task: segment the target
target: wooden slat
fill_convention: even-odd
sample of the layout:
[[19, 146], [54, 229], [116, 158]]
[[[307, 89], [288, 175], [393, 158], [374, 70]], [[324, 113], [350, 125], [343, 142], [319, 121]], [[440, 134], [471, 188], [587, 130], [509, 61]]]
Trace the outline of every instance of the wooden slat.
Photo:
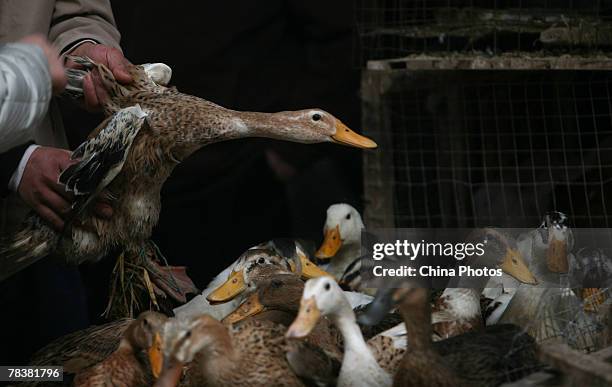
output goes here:
[[378, 143], [379, 149], [364, 151], [363, 163], [364, 173], [364, 189], [365, 201], [364, 221], [368, 228], [395, 228], [394, 202], [394, 184], [395, 180], [393, 158], [393, 134], [391, 128], [389, 106], [384, 102], [383, 97], [393, 83], [393, 74], [388, 72], [370, 71], [364, 71], [362, 75], [361, 91], [362, 99], [362, 117], [363, 133], [373, 138]]
[[417, 70], [546, 70], [550, 69], [559, 70], [612, 70], [612, 57], [602, 55], [581, 57], [568, 55], [544, 57], [531, 56], [527, 53], [523, 55], [518, 54], [489, 56], [461, 54], [451, 54], [442, 56], [428, 55], [416, 55], [403, 58], [369, 61], [367, 67], [371, 70], [408, 70], [412, 71]]
[[608, 361], [608, 359], [612, 359], [612, 346], [605, 348], [591, 354], [591, 356], [595, 356], [604, 361]]
[[595, 387], [612, 385], [612, 364], [605, 362], [599, 357], [579, 352], [562, 343], [547, 343], [540, 346], [540, 360], [560, 370], [566, 377], [570, 386], [574, 385], [579, 386], [590, 386]]

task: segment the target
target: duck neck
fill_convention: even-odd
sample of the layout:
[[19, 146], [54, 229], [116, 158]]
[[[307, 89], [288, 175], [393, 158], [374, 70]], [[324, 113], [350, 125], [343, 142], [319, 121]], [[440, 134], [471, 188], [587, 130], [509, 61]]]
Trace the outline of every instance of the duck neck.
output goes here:
[[354, 260], [360, 256], [361, 252], [361, 247], [359, 242], [348, 242], [343, 245], [338, 252], [332, 259], [327, 270], [331, 274], [337, 277], [343, 275], [346, 269]]
[[405, 301], [399, 305], [399, 311], [404, 321], [405, 326], [406, 326], [407, 338], [410, 348], [416, 350], [424, 350], [432, 348], [431, 338], [432, 334], [431, 317], [431, 311], [429, 302], [424, 303], [424, 305], [412, 305]]
[[277, 139], [289, 137], [293, 134], [287, 118], [277, 113], [247, 112], [234, 111], [232, 120], [236, 137], [258, 137], [277, 138]]
[[276, 139], [301, 143], [315, 143], [325, 141], [321, 136], [314, 131], [303, 126], [300, 122], [302, 117], [291, 112], [264, 113], [260, 112], [248, 112], [232, 111], [232, 116], [230, 120], [232, 123], [231, 135], [235, 138], [260, 137]]
[[223, 381], [230, 380], [233, 376], [239, 355], [233, 346], [229, 333], [226, 330], [217, 336], [215, 341], [199, 354], [200, 358], [201, 370], [204, 374], [205, 380]]
[[337, 326], [343, 336], [345, 349], [346, 353], [350, 352], [364, 354], [370, 354], [369, 350], [359, 327], [356, 322], [355, 314], [347, 303], [343, 303], [343, 305], [334, 313], [330, 316], [335, 325]]

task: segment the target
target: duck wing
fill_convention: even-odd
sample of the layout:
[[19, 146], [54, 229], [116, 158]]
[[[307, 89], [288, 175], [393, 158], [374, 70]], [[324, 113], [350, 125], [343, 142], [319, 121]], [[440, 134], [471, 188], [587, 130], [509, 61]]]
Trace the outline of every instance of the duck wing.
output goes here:
[[342, 363], [342, 358], [328, 352], [308, 342], [296, 341], [291, 341], [287, 343], [286, 359], [293, 372], [308, 386], [335, 386]]
[[104, 360], [116, 350], [122, 337], [124, 332], [133, 320], [130, 318], [125, 318], [102, 325], [90, 327], [61, 337], [53, 341], [35, 353], [32, 358], [30, 365], [44, 366], [51, 365], [63, 365], [65, 373], [76, 373], [95, 364], [97, 364]]
[[536, 354], [536, 344], [534, 339], [523, 331], [520, 327], [510, 324], [501, 324], [486, 327], [483, 331], [471, 332], [433, 343], [434, 347], [458, 376], [476, 386], [498, 385], [507, 382], [516, 380], [535, 371], [540, 367]]
[[[75, 196], [75, 201], [72, 206], [72, 212], [66, 220], [65, 232], [69, 231], [69, 226], [120, 172], [136, 136], [145, 125], [147, 115], [138, 104], [120, 110], [103, 122], [98, 130], [96, 135], [83, 143], [73, 152], [71, 159], [80, 160], [63, 171], [58, 178], [59, 182], [64, 185], [67, 192], [72, 192]], [[6, 247], [0, 248], [0, 282], [31, 265], [40, 259], [50, 254], [56, 247], [61, 236], [45, 224], [37, 214], [28, 217], [22, 230], [14, 235]]]
[[62, 172], [59, 177], [59, 182], [65, 185], [67, 191], [73, 193], [76, 198], [73, 208], [73, 217], [79, 215], [121, 171], [135, 137], [145, 125], [147, 115], [138, 104], [124, 109], [114, 114], [111, 118], [103, 123], [104, 127], [99, 130], [96, 136], [82, 143], [72, 154], [72, 159], [80, 161], [72, 165]]

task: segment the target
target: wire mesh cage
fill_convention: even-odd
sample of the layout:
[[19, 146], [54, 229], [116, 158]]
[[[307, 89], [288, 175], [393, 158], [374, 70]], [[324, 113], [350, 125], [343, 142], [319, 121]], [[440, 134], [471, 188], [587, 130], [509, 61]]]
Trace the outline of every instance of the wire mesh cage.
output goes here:
[[363, 124], [365, 133], [378, 141], [380, 150], [365, 154], [364, 164], [366, 205], [366, 223], [371, 227], [483, 227], [493, 225], [501, 227], [537, 227], [546, 212], [557, 210], [568, 214], [574, 227], [610, 227], [612, 206], [608, 197], [612, 187], [612, 124], [611, 73], [603, 71], [408, 71], [364, 71], [363, 88]]
[[612, 46], [612, 3], [604, 0], [387, 0], [358, 0], [356, 19], [364, 61], [372, 59], [390, 58], [415, 54], [442, 52], [461, 52], [478, 51], [491, 54], [514, 51], [554, 51], [558, 48], [580, 50], [591, 50]]
[[[549, 289], [532, 289], [530, 295], [536, 306], [536, 313], [529, 315], [529, 309], [525, 309], [525, 330], [540, 343], [551, 341], [560, 341], [577, 350], [588, 353], [597, 351], [612, 344], [610, 334], [611, 293], [610, 288], [594, 289], [547, 288]], [[520, 315], [516, 318], [520, 320]]]

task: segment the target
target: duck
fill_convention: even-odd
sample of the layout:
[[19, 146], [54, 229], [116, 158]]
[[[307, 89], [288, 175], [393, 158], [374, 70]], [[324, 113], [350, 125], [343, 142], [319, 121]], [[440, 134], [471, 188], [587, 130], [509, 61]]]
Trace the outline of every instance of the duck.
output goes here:
[[[151, 367], [155, 346], [159, 346], [159, 336], [163, 326], [167, 321], [167, 316], [156, 312], [148, 311], [140, 314], [136, 319], [124, 318], [99, 326], [95, 326], [58, 338], [35, 353], [30, 361], [30, 365], [41, 367], [53, 365], [63, 367], [64, 377], [73, 379], [73, 385], [86, 387], [104, 385], [143, 386], [151, 386], [155, 372], [159, 375], [160, 369], [154, 371]], [[34, 386], [39, 383], [29, 383]]]
[[338, 328], [342, 336], [344, 345], [344, 351], [342, 363], [337, 381], [337, 386], [390, 386], [392, 382], [392, 375], [405, 349], [400, 341], [394, 341], [391, 337], [378, 335], [366, 342], [356, 320], [356, 316], [338, 284], [331, 277], [319, 277], [306, 281], [304, 288], [297, 317], [287, 330], [286, 337], [293, 339], [305, 338], [310, 334], [322, 316], [329, 318], [334, 325]]
[[[248, 319], [264, 319], [289, 327], [296, 317], [299, 311], [300, 302], [304, 288], [304, 283], [295, 273], [276, 273], [268, 276], [259, 283], [256, 291], [249, 296], [240, 306], [225, 318], [221, 322], [232, 324], [240, 323]], [[326, 342], [333, 346], [333, 351], [343, 347], [341, 336], [337, 330], [327, 318], [321, 318], [308, 337], [316, 343]], [[360, 327], [365, 338], [369, 339], [401, 322], [399, 316], [390, 313], [385, 320], [373, 327]], [[351, 306], [357, 313], [372, 301], [373, 297], [353, 292], [343, 291]], [[326, 350], [332, 351], [331, 347], [326, 347]]]
[[401, 361], [393, 377], [393, 386], [430, 386], [434, 387], [459, 386], [495, 386], [518, 379], [537, 370], [540, 366], [537, 360], [537, 347], [534, 339], [515, 325], [500, 325], [490, 326], [481, 331], [473, 331], [436, 342], [432, 341], [431, 307], [429, 300], [429, 290], [425, 284], [407, 283], [400, 284], [389, 284], [391, 288], [380, 288], [372, 305], [359, 317], [362, 324], [376, 324], [391, 308], [398, 307], [406, 328], [408, 345]]
[[40, 366], [61, 365], [64, 370], [64, 375], [74, 375], [82, 370], [101, 362], [115, 351], [118, 347], [124, 333], [134, 320], [133, 318], [123, 318], [101, 325], [96, 325], [65, 335], [54, 340], [40, 349], [32, 356], [29, 365], [36, 366]]
[[[318, 260], [330, 262], [323, 268], [338, 280], [342, 281], [343, 277], [347, 277], [344, 282], [349, 282], [349, 273], [346, 273], [350, 266], [356, 264], [361, 256], [361, 232], [365, 227], [360, 212], [348, 203], [337, 203], [328, 207], [323, 230], [324, 236], [324, 240], [314, 255]], [[357, 272], [359, 268], [350, 271], [350, 273]], [[357, 284], [352, 288], [357, 290]]]
[[596, 291], [594, 297], [589, 297], [588, 292], [598, 288], [593, 288], [585, 293], [583, 289], [571, 289], [571, 283], [575, 280], [580, 281], [581, 262], [586, 261], [598, 262], [599, 253], [597, 249], [583, 248], [573, 254], [574, 241], [573, 234], [567, 225], [567, 217], [560, 212], [546, 215], [540, 228], [528, 231], [519, 237], [522, 250], [528, 252], [529, 263], [532, 271], [541, 281], [537, 284], [515, 284], [510, 286], [515, 289], [498, 319], [499, 323], [519, 325], [540, 343], [552, 340], [559, 340], [573, 348], [591, 352], [606, 346], [605, 329], [609, 320], [609, 304], [604, 296], [606, 292], [600, 293]]
[[[275, 255], [286, 263], [292, 271], [298, 273], [307, 279], [330, 274], [320, 268], [309, 260], [301, 244], [294, 240], [272, 240], [255, 246], [256, 249], [266, 249], [272, 251]], [[214, 303], [220, 303], [229, 301], [246, 290], [247, 286], [244, 273], [250, 271], [250, 266], [243, 260], [239, 259], [237, 263], [231, 267], [231, 271], [227, 276], [223, 283], [207, 295], [207, 301]], [[226, 270], [220, 274], [222, 279], [224, 275]]]
[[182, 318], [191, 317], [203, 314], [208, 314], [219, 320], [223, 319], [240, 305], [248, 295], [257, 289], [257, 277], [258, 271], [253, 269], [262, 265], [270, 265], [276, 267], [279, 272], [296, 272], [305, 279], [327, 274], [309, 260], [296, 243], [292, 252], [285, 250], [281, 252], [271, 240], [257, 245], [247, 250], [210, 282], [202, 292], [187, 303], [178, 307], [173, 310], [175, 316]]
[[[163, 370], [155, 385], [157, 387], [175, 386], [181, 381], [181, 386], [303, 386], [311, 380], [324, 384], [333, 384], [339, 363], [327, 356], [324, 351], [307, 343], [284, 339], [285, 327], [266, 320], [250, 320], [238, 325], [226, 325], [206, 314], [190, 319], [177, 319], [164, 326], [162, 344], [164, 357]], [[183, 368], [188, 366], [183, 377]]]
[[[135, 81], [128, 85], [119, 84], [107, 67], [88, 58], [72, 57], [85, 70], [67, 75], [81, 80], [89, 73], [104, 85], [108, 97], [101, 103], [107, 117], [73, 153], [72, 157], [76, 162], [60, 174], [59, 182], [76, 197], [69, 219], [61, 232], [54, 230], [35, 214], [29, 216], [23, 226], [0, 252], [0, 282], [39, 259], [52, 254], [72, 264], [97, 261], [113, 252], [119, 252], [134, 270], [133, 274], [141, 280], [150, 297], [153, 289], [160, 296], [174, 299], [180, 303], [186, 302], [186, 293], [198, 291], [190, 282], [175, 280], [181, 271], [173, 271], [166, 266], [160, 252], [148, 243], [153, 228], [158, 220], [161, 206], [160, 193], [163, 184], [177, 165], [198, 149], [213, 143], [250, 137], [262, 137], [308, 144], [330, 142], [369, 150], [377, 146], [375, 142], [354, 132], [330, 113], [318, 108], [272, 113], [237, 111], [153, 82], [142, 66], [128, 65], [128, 71]], [[103, 198], [111, 203], [115, 213], [111, 219], [99, 219], [93, 215], [92, 204], [95, 198]], [[71, 83], [78, 84], [78, 79]]]
[[608, 290], [612, 284], [612, 261], [601, 248], [583, 247], [577, 251], [575, 255], [571, 254], [570, 273], [570, 284], [579, 286], [579, 289], [572, 285], [577, 296], [583, 300], [584, 310], [590, 313], [598, 313], [605, 304], [608, 298]]
[[[454, 283], [445, 289], [442, 294], [434, 303], [432, 317], [434, 340], [439, 340], [451, 337], [477, 329], [481, 329], [485, 324], [481, 307], [481, 295], [491, 283], [486, 279], [479, 281], [470, 280], [469, 287]], [[538, 279], [530, 270], [528, 265], [520, 252], [517, 248], [516, 241], [513, 237], [494, 228], [483, 228], [472, 233], [468, 238], [475, 241], [480, 240], [486, 241], [485, 254], [475, 260], [470, 257], [468, 264], [473, 265], [483, 261], [488, 266], [495, 266], [502, 269], [503, 274], [509, 276], [519, 283], [536, 284]], [[495, 307], [500, 307], [498, 299], [488, 304], [487, 314], [492, 315], [496, 314]]]

